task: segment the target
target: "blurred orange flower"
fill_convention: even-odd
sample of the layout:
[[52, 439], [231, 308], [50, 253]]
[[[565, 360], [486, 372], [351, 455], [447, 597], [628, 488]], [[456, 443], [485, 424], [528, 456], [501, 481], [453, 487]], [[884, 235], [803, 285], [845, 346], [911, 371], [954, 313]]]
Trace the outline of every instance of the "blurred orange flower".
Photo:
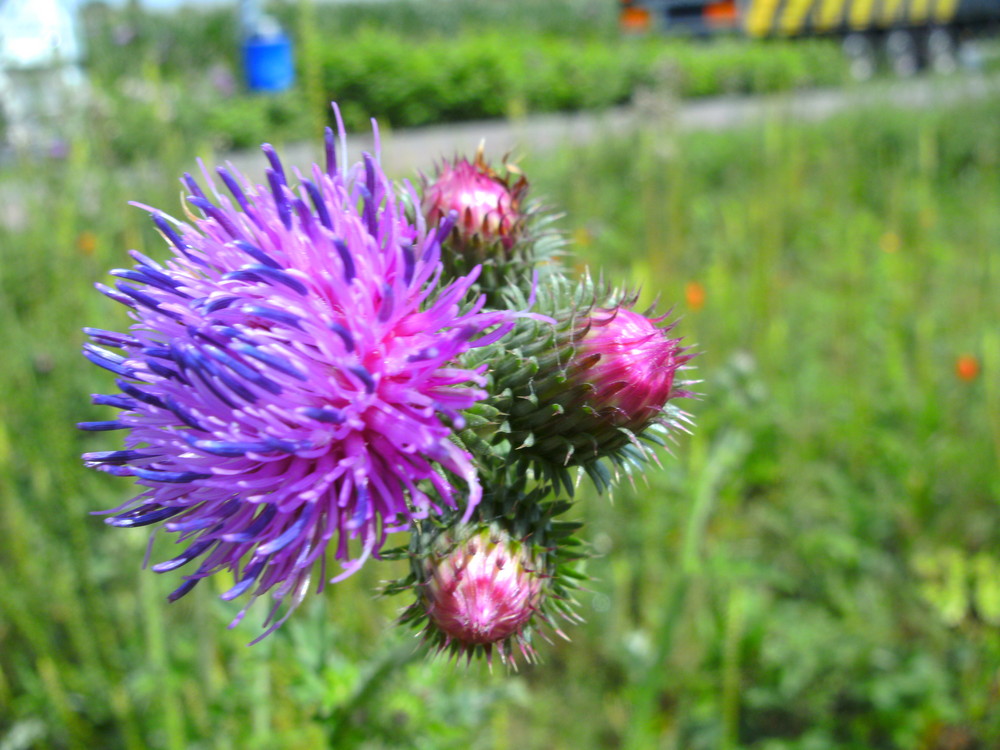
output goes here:
[[965, 354], [957, 358], [955, 366], [955, 371], [956, 375], [960, 380], [967, 381], [972, 381], [978, 376], [980, 368], [978, 360], [973, 355]]
[[685, 292], [686, 301], [689, 308], [695, 311], [700, 310], [704, 305], [706, 296], [704, 288], [699, 282], [694, 281], [686, 283]]
[[93, 232], [85, 230], [78, 235], [76, 242], [78, 250], [83, 254], [87, 256], [93, 256], [97, 247], [97, 237]]

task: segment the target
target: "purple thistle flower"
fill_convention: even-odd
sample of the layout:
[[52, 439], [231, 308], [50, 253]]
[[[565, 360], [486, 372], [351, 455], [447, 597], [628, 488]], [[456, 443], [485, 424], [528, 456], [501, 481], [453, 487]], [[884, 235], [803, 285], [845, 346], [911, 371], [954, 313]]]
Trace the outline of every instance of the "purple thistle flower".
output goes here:
[[[94, 403], [121, 409], [118, 419], [80, 424], [86, 430], [126, 430], [124, 449], [83, 454], [86, 465], [114, 475], [133, 477], [145, 489], [106, 519], [111, 526], [136, 527], [159, 523], [188, 547], [177, 557], [152, 567], [160, 573], [199, 561], [170, 599], [181, 598], [202, 579], [226, 569], [237, 581], [222, 599], [271, 594], [274, 600], [262, 638], [281, 624], [307, 594], [313, 570], [319, 569], [318, 592], [324, 587], [328, 549], [345, 569], [330, 583], [345, 577], [382, 549], [387, 533], [408, 528], [412, 521], [465, 503], [466, 518], [482, 497], [473, 458], [450, 439], [465, 424], [460, 412], [484, 397], [484, 367], [465, 370], [453, 362], [468, 349], [495, 342], [512, 327], [510, 312], [482, 312], [483, 301], [461, 307], [479, 269], [443, 285], [439, 246], [455, 221], [452, 214], [435, 230], [407, 218], [403, 202], [372, 156], [348, 170], [337, 166], [332, 130], [326, 129], [326, 169], [314, 165], [308, 178], [296, 172], [292, 181], [272, 148], [266, 145], [268, 187], [254, 186], [234, 172], [220, 167], [217, 174], [232, 197], [220, 193], [205, 169], [206, 191], [189, 174], [182, 178], [195, 213], [186, 224], [145, 206], [174, 255], [164, 265], [133, 251], [134, 268], [111, 271], [124, 281], [99, 290], [129, 308], [134, 323], [127, 334], [87, 328], [86, 358], [117, 375], [117, 395], [94, 395]], [[360, 553], [349, 551], [349, 540], [360, 540]]]

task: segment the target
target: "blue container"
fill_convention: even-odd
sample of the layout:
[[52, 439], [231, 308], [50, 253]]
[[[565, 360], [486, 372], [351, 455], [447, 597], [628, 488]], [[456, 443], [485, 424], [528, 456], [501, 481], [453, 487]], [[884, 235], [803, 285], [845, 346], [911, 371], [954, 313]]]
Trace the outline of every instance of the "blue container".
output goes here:
[[275, 35], [250, 37], [243, 42], [243, 60], [247, 83], [250, 91], [267, 92], [280, 92], [288, 89], [294, 84], [294, 66], [291, 40], [283, 33], [279, 32]]

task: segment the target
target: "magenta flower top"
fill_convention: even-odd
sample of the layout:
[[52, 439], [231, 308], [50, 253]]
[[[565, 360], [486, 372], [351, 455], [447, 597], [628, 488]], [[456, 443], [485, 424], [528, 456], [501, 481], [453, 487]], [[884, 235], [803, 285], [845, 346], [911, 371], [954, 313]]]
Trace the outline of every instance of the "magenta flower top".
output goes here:
[[430, 587], [428, 615], [448, 636], [469, 644], [491, 644], [515, 634], [530, 619], [538, 602], [541, 586], [539, 576], [519, 545], [515, 548], [509, 540], [495, 539], [487, 532], [467, 541], [442, 560], [433, 571]]
[[452, 211], [458, 213], [456, 228], [464, 241], [479, 239], [486, 242], [501, 241], [505, 248], [510, 249], [516, 239], [515, 232], [521, 217], [518, 211], [518, 201], [514, 191], [484, 163], [481, 154], [475, 163], [464, 159], [452, 163], [444, 163], [436, 179], [427, 186], [423, 201], [423, 211], [430, 222], [435, 223]]
[[402, 201], [371, 155], [349, 170], [337, 165], [332, 132], [327, 129], [325, 169], [314, 165], [309, 175], [288, 174], [269, 145], [267, 186], [255, 186], [226, 168], [216, 170], [225, 195], [205, 171], [206, 190], [187, 174], [183, 179], [194, 214], [184, 223], [146, 207], [173, 254], [162, 264], [133, 251], [136, 266], [111, 272], [124, 281], [99, 290], [129, 308], [134, 323], [127, 334], [87, 328], [86, 358], [117, 375], [118, 394], [94, 396], [94, 403], [122, 410], [115, 420], [81, 423], [83, 430], [124, 430], [124, 449], [84, 454], [86, 464], [101, 471], [134, 478], [143, 490], [106, 520], [112, 526], [135, 527], [160, 522], [187, 547], [174, 559], [152, 566], [158, 573], [196, 564], [170, 599], [180, 598], [205, 577], [226, 569], [237, 578], [222, 599], [271, 593], [275, 602], [264, 635], [278, 626], [306, 595], [315, 568], [323, 588], [328, 550], [344, 565], [341, 579], [382, 548], [387, 532], [407, 528], [411, 520], [464, 504], [467, 516], [482, 495], [472, 457], [449, 438], [464, 423], [460, 412], [483, 397], [483, 370], [462, 369], [455, 359], [471, 348], [494, 342], [511, 328], [509, 312], [482, 312], [482, 302], [462, 307], [478, 269], [443, 286], [439, 243], [450, 232], [454, 214], [432, 229], [407, 217]]
[[[516, 644], [528, 662], [534, 658], [533, 648], [520, 636], [523, 629], [540, 608], [544, 578], [540, 569], [541, 561], [533, 558], [527, 545], [513, 540], [501, 531], [486, 529], [473, 534], [442, 554], [433, 554], [426, 562], [427, 583], [424, 593], [429, 627], [438, 629], [441, 639], [440, 649], [469, 654], [480, 645], [489, 657], [495, 648], [504, 662], [516, 655], [507, 652]], [[467, 532], [459, 530], [459, 536]]]
[[674, 380], [677, 369], [690, 359], [680, 345], [680, 340], [668, 337], [669, 328], [660, 328], [650, 319], [625, 307], [619, 307], [606, 318], [591, 317], [589, 329], [579, 345], [575, 356], [582, 360], [599, 353], [600, 358], [586, 373], [585, 380], [593, 386], [587, 401], [616, 427], [627, 427], [634, 430], [640, 430], [657, 418], [670, 398], [689, 394], [674, 391]]

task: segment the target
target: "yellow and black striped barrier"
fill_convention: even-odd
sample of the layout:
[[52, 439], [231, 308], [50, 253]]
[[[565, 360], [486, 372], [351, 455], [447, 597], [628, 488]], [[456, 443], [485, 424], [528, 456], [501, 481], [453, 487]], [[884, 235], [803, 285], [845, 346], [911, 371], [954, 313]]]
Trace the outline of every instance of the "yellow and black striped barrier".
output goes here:
[[751, 37], [791, 36], [842, 31], [879, 30], [898, 26], [947, 25], [955, 19], [961, 0], [751, 0], [744, 8], [744, 30]]
[[668, 31], [708, 34], [726, 31], [741, 31], [751, 37], [788, 37], [887, 30], [896, 28], [947, 27], [954, 25], [1000, 24], [1000, 0], [621, 0], [620, 24], [624, 31], [648, 31], [658, 28]]

